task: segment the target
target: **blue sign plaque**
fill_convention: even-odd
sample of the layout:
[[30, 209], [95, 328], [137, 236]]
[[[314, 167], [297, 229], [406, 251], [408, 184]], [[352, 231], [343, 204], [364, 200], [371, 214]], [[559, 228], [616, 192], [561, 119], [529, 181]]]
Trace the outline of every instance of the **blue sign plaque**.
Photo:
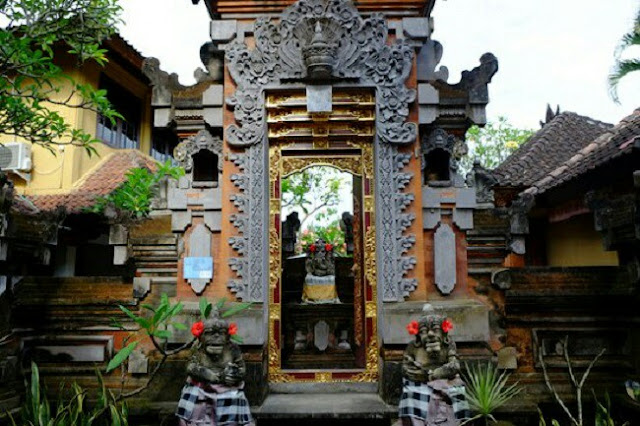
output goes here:
[[185, 257], [183, 261], [183, 277], [186, 279], [211, 279], [213, 276], [213, 257]]

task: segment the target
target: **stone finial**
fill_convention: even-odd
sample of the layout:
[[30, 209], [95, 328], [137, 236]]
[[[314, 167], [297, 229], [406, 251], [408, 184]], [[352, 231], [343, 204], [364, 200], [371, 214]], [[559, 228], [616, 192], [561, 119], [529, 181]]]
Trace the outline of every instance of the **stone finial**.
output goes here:
[[325, 79], [331, 77], [335, 63], [336, 45], [327, 41], [326, 31], [321, 25], [320, 20], [316, 20], [314, 28], [314, 34], [312, 39], [308, 46], [304, 47], [302, 51], [307, 71], [307, 76], [312, 79]]

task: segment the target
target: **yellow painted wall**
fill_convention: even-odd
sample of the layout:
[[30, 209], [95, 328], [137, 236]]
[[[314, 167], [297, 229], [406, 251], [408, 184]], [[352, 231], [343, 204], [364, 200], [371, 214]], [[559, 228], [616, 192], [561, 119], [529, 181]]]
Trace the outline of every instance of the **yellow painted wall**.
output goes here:
[[548, 224], [546, 235], [547, 258], [549, 266], [588, 266], [619, 265], [617, 251], [604, 251], [600, 234], [594, 230], [593, 214], [582, 214], [561, 222]]
[[[10, 175], [18, 193], [31, 194], [51, 194], [67, 192], [91, 169], [97, 165], [102, 159], [115, 150], [105, 144], [99, 143], [95, 145], [98, 155], [89, 156], [83, 148], [75, 146], [54, 146], [55, 155], [40, 146], [32, 146], [32, 161], [31, 180], [28, 182], [14, 174]], [[140, 151], [149, 154], [151, 147], [152, 119], [150, 102], [151, 98], [151, 88], [130, 74], [123, 68], [114, 62], [108, 62], [104, 68], [93, 63], [77, 68], [75, 59], [68, 55], [61, 53], [56, 56], [59, 65], [78, 83], [91, 84], [96, 88], [99, 83], [100, 75], [104, 74], [139, 98], [144, 110], [141, 115], [140, 132]], [[88, 110], [51, 105], [50, 109], [59, 112], [68, 123], [77, 128], [82, 128], [88, 133], [95, 137], [97, 125], [97, 113]], [[67, 81], [61, 81], [62, 89], [55, 99], [61, 100], [66, 99], [71, 91]], [[0, 142], [15, 141], [15, 138], [2, 136]]]

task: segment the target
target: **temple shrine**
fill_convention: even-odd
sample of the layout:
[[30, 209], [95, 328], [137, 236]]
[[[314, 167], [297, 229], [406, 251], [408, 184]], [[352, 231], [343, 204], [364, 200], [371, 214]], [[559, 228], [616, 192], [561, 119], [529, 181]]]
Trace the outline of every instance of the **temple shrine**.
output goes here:
[[[436, 0], [255, 0], [251, 1], [203, 0], [210, 17], [210, 40], [203, 40], [197, 84], [185, 87], [154, 58], [144, 58], [123, 41], [116, 62], [145, 88], [140, 96], [148, 153], [140, 148], [108, 155], [62, 198], [55, 194], [15, 196], [6, 189], [15, 206], [2, 211], [9, 223], [0, 234], [6, 271], [0, 296], [1, 399], [7, 407], [18, 400], [18, 368], [27, 355], [38, 362], [48, 383], [72, 379], [91, 384], [93, 365], [104, 366], [122, 346], [125, 333], [108, 325], [114, 315], [135, 331], [136, 325], [115, 307], [119, 303], [140, 314], [143, 304], [157, 304], [163, 294], [185, 303], [184, 324], [197, 320], [199, 298], [252, 303], [234, 318], [242, 342], [244, 390], [259, 426], [312, 417], [324, 424], [330, 419], [388, 424], [398, 418], [405, 348], [412, 339], [406, 328], [429, 302], [433, 317], [451, 319], [456, 362], [491, 361], [532, 390], [510, 403], [503, 413], [516, 425], [537, 424], [537, 406], [553, 407], [552, 395], [546, 393], [540, 359], [550, 366], [554, 378], [563, 377], [564, 359], [557, 346], [568, 335], [572, 357], [584, 366], [602, 347], [607, 349], [588, 382], [598, 389], [617, 389], [640, 368], [638, 285], [640, 275], [637, 166], [640, 128], [639, 110], [614, 127], [570, 112], [551, 113], [538, 133], [495, 171], [477, 165], [465, 176], [457, 164], [467, 152], [465, 133], [471, 125], [485, 125], [491, 80], [498, 77], [498, 60], [491, 52], [469, 60], [469, 71], [449, 77], [431, 13]], [[85, 182], [106, 183], [94, 174], [151, 164], [147, 154], [172, 159], [186, 171], [184, 177], [162, 181], [148, 218], [137, 222], [95, 217], [78, 207], [63, 214], [56, 208], [91, 191]], [[307, 172], [328, 170], [349, 184], [334, 215], [344, 240], [317, 238], [303, 245], [300, 215], [284, 203], [283, 182]], [[176, 409], [187, 361], [183, 356], [165, 365], [147, 390], [131, 400], [131, 414], [146, 424], [157, 424]], [[147, 381], [159, 356], [152, 346], [139, 345], [127, 367], [132, 386]], [[167, 345], [176, 347], [190, 340], [189, 331], [176, 331]], [[119, 370], [105, 377], [109, 386], [120, 386]], [[623, 409], [639, 412], [631, 403]]]

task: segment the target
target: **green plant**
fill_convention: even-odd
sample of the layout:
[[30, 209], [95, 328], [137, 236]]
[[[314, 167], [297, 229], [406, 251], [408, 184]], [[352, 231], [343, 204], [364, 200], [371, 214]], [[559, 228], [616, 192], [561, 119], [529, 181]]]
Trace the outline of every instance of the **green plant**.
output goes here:
[[[600, 403], [595, 394], [592, 390], [596, 407], [595, 420], [595, 426], [616, 426], [616, 425], [611, 415], [611, 401], [608, 392], [605, 392], [605, 404]], [[625, 426], [629, 425], [629, 422], [625, 422], [620, 426]]]
[[110, 105], [105, 90], [96, 90], [91, 84], [81, 84], [73, 79], [69, 69], [74, 70], [73, 64], [65, 69], [60, 65], [69, 54], [77, 60], [77, 67], [88, 61], [93, 61], [102, 66], [107, 62], [106, 51], [99, 44], [112, 34], [120, 21], [119, 16], [121, 9], [116, 0], [0, 0], [0, 16], [3, 26], [0, 36], [0, 129], [0, 135], [22, 138], [53, 151], [55, 145], [76, 145], [84, 147], [89, 154], [95, 153], [94, 143], [99, 141], [82, 129], [74, 129], [65, 119], [58, 107], [79, 108], [98, 112], [113, 122], [117, 118], [123, 118]]
[[[321, 239], [328, 243], [332, 244], [334, 248], [334, 253], [338, 256], [347, 256], [344, 231], [340, 229], [339, 220], [335, 220], [326, 226], [318, 225], [311, 225], [300, 234], [300, 244], [297, 251], [299, 253], [305, 252], [310, 244], [314, 243], [316, 240]], [[324, 214], [321, 213], [319, 216]]]
[[469, 147], [469, 153], [460, 160], [460, 169], [463, 176], [472, 169], [474, 160], [479, 160], [482, 166], [488, 169], [493, 169], [499, 165], [521, 145], [532, 136], [535, 132], [529, 129], [521, 129], [514, 126], [508, 122], [507, 118], [499, 116], [497, 121], [487, 123], [483, 128], [476, 125], [470, 127], [466, 134], [466, 140]]
[[516, 383], [506, 386], [510, 375], [505, 372], [499, 373], [497, 368], [491, 363], [485, 363], [487, 364], [465, 365], [465, 372], [463, 376], [466, 385], [467, 395], [467, 399], [471, 409], [476, 415], [463, 423], [470, 422], [477, 419], [484, 418], [485, 424], [489, 425], [489, 420], [496, 422], [493, 412], [502, 406], [512, 398], [517, 395], [520, 391]]
[[[95, 425], [128, 426], [128, 409], [125, 402], [118, 402], [114, 396], [104, 385], [101, 375], [97, 371], [97, 376], [99, 385], [97, 399], [94, 404], [86, 404], [87, 392], [75, 383], [71, 386], [72, 396], [66, 401], [59, 399], [55, 411], [51, 410], [50, 404], [45, 394], [44, 389], [40, 382], [39, 370], [36, 364], [32, 362], [31, 367], [31, 378], [30, 383], [26, 383], [26, 391], [25, 400], [20, 415], [20, 424], [32, 426], [90, 426]], [[12, 426], [17, 426], [15, 419], [9, 414]]]
[[636, 58], [628, 59], [622, 59], [621, 56], [622, 52], [630, 48], [636, 47], [640, 46], [640, 9], [639, 9], [634, 21], [632, 30], [625, 34], [622, 38], [615, 52], [615, 62], [614, 67], [609, 77], [609, 86], [610, 94], [615, 103], [619, 103], [618, 91], [618, 87], [620, 80], [630, 73], [640, 71], [640, 59]]
[[107, 208], [111, 207], [118, 211], [125, 212], [132, 215], [136, 218], [146, 217], [149, 213], [151, 208], [151, 203], [156, 192], [159, 183], [166, 177], [170, 177], [176, 179], [184, 175], [184, 169], [178, 166], [172, 166], [170, 159], [163, 163], [159, 163], [156, 171], [152, 172], [145, 168], [132, 168], [127, 172], [125, 181], [115, 190], [107, 196], [97, 198], [93, 206], [87, 209], [87, 211], [97, 213], [104, 213]]
[[[161, 357], [152, 371], [146, 384], [127, 393], [123, 392], [126, 368], [122, 367], [122, 377], [120, 393], [118, 399], [126, 398], [136, 395], [146, 389], [155, 377], [168, 358], [175, 355], [192, 346], [195, 341], [195, 337], [177, 348], [171, 349], [166, 348], [168, 340], [172, 335], [174, 330], [186, 330], [187, 326], [176, 320], [183, 309], [183, 304], [179, 301], [172, 304], [167, 295], [163, 293], [159, 304], [156, 308], [148, 304], [142, 304], [143, 315], [138, 315], [122, 305], [118, 305], [120, 309], [139, 326], [142, 333], [130, 334], [124, 340], [124, 347], [115, 354], [108, 364], [106, 372], [110, 372], [126, 363], [129, 357], [137, 347], [142, 339], [149, 338], [155, 349], [160, 353]], [[252, 303], [238, 303], [228, 307], [224, 298], [215, 303], [216, 308], [223, 318], [230, 317], [248, 308]], [[203, 321], [209, 317], [214, 305], [205, 298], [200, 298], [199, 303], [200, 316]], [[126, 330], [125, 325], [113, 319], [113, 325], [122, 330]], [[232, 340], [242, 344], [242, 340], [238, 335], [232, 335]]]

